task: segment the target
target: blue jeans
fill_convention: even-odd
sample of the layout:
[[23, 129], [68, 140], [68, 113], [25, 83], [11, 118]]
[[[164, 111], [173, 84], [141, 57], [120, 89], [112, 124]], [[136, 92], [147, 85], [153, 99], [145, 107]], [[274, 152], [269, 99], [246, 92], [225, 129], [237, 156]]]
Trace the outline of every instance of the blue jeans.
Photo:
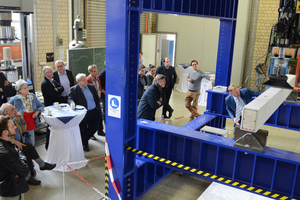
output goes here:
[[26, 131], [25, 133], [27, 132], [28, 134], [29, 135], [25, 134], [25, 135], [23, 133], [23, 142], [26, 143], [31, 143], [34, 147], [35, 141], [35, 137], [34, 130], [30, 130], [30, 131]]

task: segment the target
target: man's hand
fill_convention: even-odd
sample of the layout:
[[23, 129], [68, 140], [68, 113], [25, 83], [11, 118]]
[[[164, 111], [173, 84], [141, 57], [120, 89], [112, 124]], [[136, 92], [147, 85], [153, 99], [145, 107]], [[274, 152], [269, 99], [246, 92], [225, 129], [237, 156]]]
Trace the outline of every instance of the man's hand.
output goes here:
[[17, 112], [16, 115], [17, 118], [22, 119], [23, 119], [23, 115], [19, 112]]
[[235, 124], [239, 125], [239, 123], [236, 119], [235, 117], [234, 120], [233, 120]]
[[26, 146], [26, 145], [18, 141], [15, 141], [14, 144], [19, 148], [17, 149], [22, 150], [22, 147], [25, 146]]
[[106, 91], [103, 89], [101, 91], [104, 95]]
[[192, 83], [193, 81], [193, 79], [191, 78], [187, 78], [188, 81]]
[[36, 118], [39, 113], [38, 109], [32, 116], [32, 118]]
[[215, 80], [215, 77], [210, 77], [211, 82], [212, 81]]
[[162, 98], [160, 98], [159, 101], [162, 101]]
[[54, 89], [58, 92], [58, 90], [59, 89], [55, 88]]
[[9, 86], [9, 83], [6, 79], [4, 82], [4, 86], [5, 88], [8, 84]]
[[161, 102], [159, 101], [156, 102], [160, 105], [161, 105]]

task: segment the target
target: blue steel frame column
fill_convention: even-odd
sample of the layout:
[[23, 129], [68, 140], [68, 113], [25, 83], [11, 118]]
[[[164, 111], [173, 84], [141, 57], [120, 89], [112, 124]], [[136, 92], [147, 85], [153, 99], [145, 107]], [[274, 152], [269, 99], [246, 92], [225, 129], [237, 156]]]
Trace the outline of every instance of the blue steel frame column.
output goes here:
[[[134, 172], [135, 166], [135, 155], [124, 153], [125, 144], [135, 146], [137, 110], [137, 87], [138, 63], [140, 28], [140, 16], [139, 1], [135, 1], [133, 4], [123, 0], [107, 0], [106, 35], [106, 53], [107, 57], [106, 62], [107, 67], [106, 74], [106, 99], [108, 100], [108, 95], [115, 95], [121, 97], [121, 118], [117, 118], [107, 115], [106, 128], [106, 137], [110, 151], [112, 162], [116, 176], [113, 178], [118, 179], [119, 186], [122, 191], [121, 195], [123, 199], [132, 199], [134, 191], [131, 189], [135, 182]], [[112, 199], [118, 199], [116, 192], [109, 179], [109, 197]], [[110, 102], [106, 102], [106, 113], [108, 113], [109, 103]], [[126, 186], [130, 185], [130, 188], [124, 187]]]

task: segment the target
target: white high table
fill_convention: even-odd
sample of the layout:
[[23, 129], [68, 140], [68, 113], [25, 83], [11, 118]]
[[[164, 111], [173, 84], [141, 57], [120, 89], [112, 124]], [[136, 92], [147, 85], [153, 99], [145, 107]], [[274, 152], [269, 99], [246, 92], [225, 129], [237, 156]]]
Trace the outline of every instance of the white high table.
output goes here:
[[[79, 126], [80, 122], [82, 121], [86, 114], [86, 109], [78, 110], [71, 110], [69, 106], [64, 107], [63, 106], [61, 110], [57, 110], [54, 106], [48, 106], [51, 110], [51, 115], [47, 115], [43, 111], [42, 116], [46, 122], [46, 123], [50, 125], [50, 135], [49, 144], [45, 161], [49, 163], [55, 163], [56, 167], [52, 170], [57, 171], [63, 171], [62, 161], [65, 161], [66, 163], [83, 161], [85, 160], [81, 137]], [[70, 165], [73, 169], [78, 169], [84, 167], [88, 162], [84, 162]], [[70, 171], [68, 167], [65, 167], [65, 171]]]

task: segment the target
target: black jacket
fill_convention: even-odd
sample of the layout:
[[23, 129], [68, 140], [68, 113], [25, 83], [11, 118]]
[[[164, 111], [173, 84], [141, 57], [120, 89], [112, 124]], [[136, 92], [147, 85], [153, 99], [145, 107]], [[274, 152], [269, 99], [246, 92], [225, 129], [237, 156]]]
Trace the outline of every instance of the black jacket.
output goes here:
[[[28, 191], [29, 189], [28, 185], [25, 179], [29, 172], [29, 170], [26, 164], [22, 162], [19, 156], [19, 153], [15, 150], [14, 145], [9, 141], [5, 141], [7, 140], [0, 139], [0, 196], [5, 197], [13, 197], [19, 195]], [[18, 178], [16, 176], [17, 174]]]
[[[64, 89], [59, 83], [54, 80], [52, 80], [54, 84], [54, 85], [52, 84], [48, 78], [44, 77], [44, 81], [43, 79], [41, 86], [41, 90], [44, 98], [44, 105], [47, 106], [53, 105], [54, 102], [60, 102], [60, 96]], [[56, 87], [58, 90], [57, 92], [55, 89]], [[55, 84], [55, 88], [54, 86]]]
[[[65, 69], [66, 73], [70, 83], [70, 87], [74, 86], [74, 80], [73, 75], [71, 71], [67, 69]], [[60, 81], [58, 72], [57, 70], [53, 72], [53, 78], [57, 83], [61, 84]]]
[[[87, 102], [85, 97], [80, 86], [78, 84], [70, 88], [70, 91], [68, 97], [68, 102], [69, 104], [74, 103], [77, 105], [81, 105], [85, 107], [87, 110]], [[95, 103], [97, 108], [100, 109], [100, 100], [96, 90], [94, 86], [95, 85], [89, 84], [87, 86], [92, 94], [94, 98]]]
[[149, 86], [143, 95], [139, 103], [138, 108], [137, 114], [138, 114], [137, 118], [139, 119], [141, 118], [145, 119], [152, 120], [154, 121], [155, 117], [155, 113], [158, 108], [163, 105], [163, 103], [162, 101], [160, 106], [157, 102], [161, 97], [161, 92], [159, 87], [153, 84]]
[[[170, 70], [170, 74], [172, 78], [171, 81], [172, 87], [171, 85], [172, 89], [173, 89], [177, 79], [177, 75], [174, 67], [170, 66], [169, 68]], [[161, 66], [156, 69], [156, 74], [162, 74], [162, 75], [166, 76], [166, 80], [168, 78], [166, 74], [165, 67], [166, 66]]]
[[146, 76], [147, 82], [148, 87], [149, 86], [152, 85], [154, 78], [153, 76], [149, 74], [149, 75]]
[[99, 73], [99, 76], [98, 74], [101, 84], [101, 88], [105, 90], [105, 86], [106, 76], [106, 69], [105, 69]]
[[145, 75], [142, 77], [141, 78], [138, 74], [138, 99], [141, 99], [144, 92], [144, 85], [141, 83], [140, 78], [144, 79], [146, 85], [147, 87], [147, 80]]

